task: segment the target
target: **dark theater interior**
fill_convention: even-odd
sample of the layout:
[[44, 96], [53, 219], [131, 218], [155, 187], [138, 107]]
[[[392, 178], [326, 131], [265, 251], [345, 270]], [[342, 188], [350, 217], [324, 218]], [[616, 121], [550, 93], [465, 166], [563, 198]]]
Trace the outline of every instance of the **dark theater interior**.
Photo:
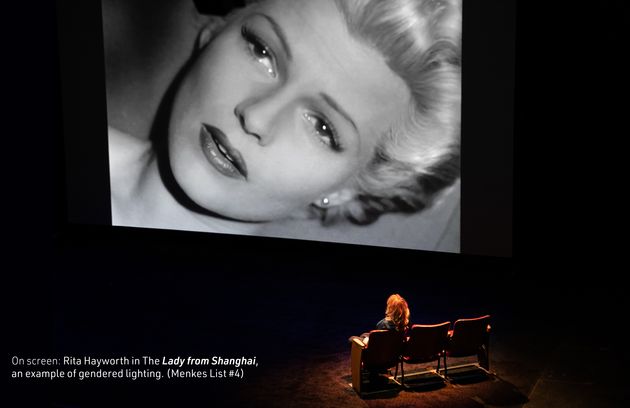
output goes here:
[[[129, 406], [210, 407], [303, 407], [566, 408], [626, 406], [629, 398], [627, 379], [628, 348], [625, 321], [627, 298], [619, 238], [603, 229], [604, 224], [623, 232], [615, 203], [603, 180], [616, 170], [584, 158], [598, 147], [579, 153], [572, 136], [580, 133], [603, 139], [619, 132], [611, 117], [622, 117], [621, 107], [609, 105], [615, 86], [591, 84], [619, 74], [608, 57], [620, 53], [619, 27], [628, 22], [620, 1], [604, 1], [588, 10], [550, 10], [521, 1], [465, 2], [463, 75], [461, 230], [460, 253], [455, 253], [304, 240], [111, 226], [100, 0], [11, 2], [6, 14], [9, 55], [3, 65], [9, 87], [4, 96], [6, 133], [4, 201], [6, 241], [4, 245], [5, 336], [8, 392], [5, 405], [68, 408]], [[455, 321], [490, 315], [484, 344], [463, 356], [448, 353], [453, 338], [445, 339], [438, 358], [404, 364], [404, 386], [401, 382], [400, 354], [376, 379], [365, 379], [369, 344], [361, 351], [349, 338], [374, 329], [383, 314], [388, 295], [400, 293], [410, 306], [410, 324], [431, 325]], [[154, 356], [161, 359], [213, 357], [236, 360], [236, 375], [206, 366], [209, 377], [52, 379], [11, 377], [18, 368], [13, 358], [62, 358], [66, 355], [79, 359]], [[223, 15], [241, 1], [195, 1], [202, 13]], [[593, 12], [606, 17], [584, 35], [578, 31]], [[588, 68], [570, 70], [582, 50], [589, 49]], [[576, 103], [578, 82], [588, 106]], [[354, 357], [363, 358], [357, 372], [352, 367]], [[593, 123], [580, 120], [587, 117], [601, 118]], [[556, 26], [562, 15], [567, 28]]]

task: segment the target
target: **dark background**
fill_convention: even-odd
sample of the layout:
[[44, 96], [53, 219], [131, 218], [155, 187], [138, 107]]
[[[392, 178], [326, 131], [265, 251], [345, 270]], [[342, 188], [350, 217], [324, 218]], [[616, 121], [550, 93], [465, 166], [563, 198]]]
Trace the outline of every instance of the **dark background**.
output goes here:
[[[466, 240], [472, 227], [482, 248], [500, 232], [513, 236], [513, 257], [443, 254], [294, 241], [121, 229], [67, 222], [68, 200], [74, 194], [66, 174], [65, 115], [76, 115], [77, 126], [71, 133], [91, 146], [93, 135], [101, 131], [105, 115], [96, 99], [68, 101], [85, 113], [77, 115], [63, 105], [61, 61], [57, 49], [57, 23], [55, 2], [37, 1], [6, 4], [2, 38], [7, 45], [3, 68], [5, 82], [3, 180], [4, 235], [3, 256], [5, 315], [2, 330], [8, 340], [7, 355], [60, 352], [181, 353], [208, 350], [243, 353], [251, 350], [270, 366], [310, 345], [301, 334], [325, 329], [330, 322], [340, 325], [340, 312], [353, 313], [348, 335], [377, 321], [382, 307], [361, 312], [361, 307], [398, 290], [414, 304], [423, 304], [428, 292], [436, 301], [414, 315], [427, 321], [457, 314], [493, 313], [503, 323], [516, 325], [522, 316], [540, 315], [541, 326], [531, 330], [554, 326], [575, 329], [587, 321], [614, 331], [627, 301], [615, 257], [623, 249], [608, 227], [617, 226], [625, 207], [610, 182], [623, 169], [619, 148], [624, 138], [618, 119], [623, 117], [622, 105], [611, 103], [626, 82], [619, 58], [621, 52], [620, 27], [628, 24], [620, 1], [599, 2], [586, 8], [539, 8], [519, 2], [517, 10], [514, 139], [514, 178], [502, 171], [493, 190], [514, 189], [513, 225], [465, 217], [471, 201], [484, 198], [463, 189], [462, 235]], [[10, 384], [22, 406], [31, 398], [59, 400], [59, 395], [97, 395], [105, 400], [133, 391], [124, 387], [69, 388]], [[101, 178], [90, 179], [93, 170], [102, 166], [101, 158], [91, 163], [81, 162], [82, 190], [99, 195]], [[102, 46], [88, 34], [81, 38], [81, 51], [88, 62], [102, 58]], [[163, 388], [155, 397], [182, 391], [192, 400], [203, 392], [184, 386]], [[488, 176], [493, 171], [482, 164], [479, 169], [464, 156], [464, 178], [472, 171]], [[88, 197], [78, 206], [101, 214], [102, 208]], [[474, 120], [490, 120], [497, 106], [493, 103]], [[100, 76], [90, 68], [74, 67], [73, 75]], [[233, 388], [205, 390], [218, 400]], [[512, 212], [499, 198], [492, 213]], [[501, 32], [487, 40], [499, 44], [506, 39]], [[498, 145], [510, 149], [510, 139]]]

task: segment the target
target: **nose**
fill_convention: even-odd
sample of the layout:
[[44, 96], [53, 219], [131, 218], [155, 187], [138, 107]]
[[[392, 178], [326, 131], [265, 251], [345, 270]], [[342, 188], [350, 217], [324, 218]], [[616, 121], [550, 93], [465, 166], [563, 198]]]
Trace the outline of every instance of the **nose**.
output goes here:
[[237, 105], [234, 109], [234, 114], [238, 120], [244, 132], [258, 139], [258, 143], [263, 146], [268, 145], [273, 140], [274, 126], [273, 124], [279, 121], [279, 116], [283, 110], [283, 106], [277, 98], [273, 96], [269, 96], [262, 98], [245, 100]]
[[245, 116], [245, 110], [239, 105], [237, 105], [234, 110], [234, 114], [238, 120], [244, 132], [249, 135], [253, 136], [259, 140], [259, 143], [262, 139], [260, 134], [252, 130], [254, 128], [248, 122]]

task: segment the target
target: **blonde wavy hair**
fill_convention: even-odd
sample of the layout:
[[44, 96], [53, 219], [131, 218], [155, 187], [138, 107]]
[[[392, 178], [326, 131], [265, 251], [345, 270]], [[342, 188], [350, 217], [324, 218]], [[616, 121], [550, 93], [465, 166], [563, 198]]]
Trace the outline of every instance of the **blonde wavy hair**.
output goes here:
[[462, 12], [462, 0], [334, 0], [345, 18], [351, 35], [376, 49], [385, 57], [389, 67], [404, 80], [411, 92], [413, 100], [405, 121], [389, 131], [378, 146], [374, 158], [358, 178], [356, 198], [325, 216], [343, 215], [356, 223], [365, 224], [374, 221], [385, 212], [415, 212], [430, 206], [439, 192], [454, 183], [460, 175], [461, 48]]
[[[354, 197], [341, 205], [324, 208], [313, 205], [311, 209], [326, 224], [344, 217], [357, 224], [369, 224], [386, 212], [414, 213], [431, 206], [440, 192], [455, 182], [460, 175], [461, 50], [462, 0], [334, 0], [345, 20], [351, 35], [380, 52], [393, 72], [400, 76], [410, 89], [413, 101], [402, 121], [383, 136], [370, 163], [357, 177]], [[265, 0], [245, 0], [249, 4], [257, 3]]]
[[409, 325], [410, 317], [410, 311], [407, 303], [405, 299], [398, 294], [393, 294], [388, 298], [385, 313], [385, 317], [393, 322], [395, 326], [398, 331], [404, 331], [404, 328]]

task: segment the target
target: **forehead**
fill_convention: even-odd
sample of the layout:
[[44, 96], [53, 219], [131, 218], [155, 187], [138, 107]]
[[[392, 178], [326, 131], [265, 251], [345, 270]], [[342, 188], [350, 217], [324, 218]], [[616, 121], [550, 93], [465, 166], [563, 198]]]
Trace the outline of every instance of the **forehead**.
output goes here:
[[287, 35], [287, 41], [294, 56], [293, 64], [303, 75], [308, 75], [312, 86], [331, 95], [350, 115], [355, 121], [363, 139], [370, 135], [383, 133], [406, 113], [410, 98], [410, 93], [404, 81], [387, 66], [385, 59], [380, 53], [349, 33], [344, 17], [334, 0], [268, 0], [257, 4], [254, 10], [269, 15], [280, 25]]

